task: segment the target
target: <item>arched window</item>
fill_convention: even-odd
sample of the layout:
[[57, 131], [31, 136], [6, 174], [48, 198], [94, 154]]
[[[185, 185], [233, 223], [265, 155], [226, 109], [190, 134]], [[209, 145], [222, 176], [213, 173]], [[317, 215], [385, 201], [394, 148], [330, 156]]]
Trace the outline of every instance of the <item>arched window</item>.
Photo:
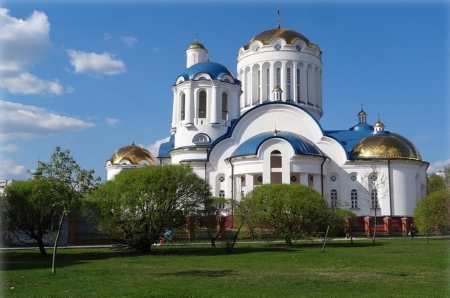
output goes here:
[[377, 209], [379, 208], [378, 199], [378, 194], [376, 189], [373, 189], [371, 192], [371, 208], [373, 209]]
[[357, 209], [358, 207], [358, 194], [356, 189], [352, 189], [354, 190], [351, 190], [351, 208], [353, 209]]
[[257, 87], [258, 91], [258, 101], [262, 100], [261, 99], [261, 71], [262, 70], [258, 69], [258, 89]]
[[228, 120], [228, 106], [227, 93], [224, 92], [222, 95], [222, 119], [224, 120]]
[[266, 78], [267, 82], [266, 87], [266, 100], [270, 99], [270, 69], [268, 68], [266, 72]]
[[276, 70], [276, 81], [278, 86], [281, 87], [281, 71], [279, 67]]
[[287, 68], [286, 71], [287, 88], [287, 95], [286, 100], [291, 100], [291, 69], [289, 68]]
[[224, 190], [220, 190], [219, 193], [219, 198], [225, 198], [225, 191]]
[[338, 197], [337, 190], [333, 189], [330, 194], [331, 200], [331, 206], [333, 209], [337, 209], [338, 207]]
[[271, 177], [271, 183], [274, 184], [281, 184], [282, 182], [282, 174], [281, 170], [282, 166], [282, 156], [280, 151], [276, 150], [274, 150], [273, 152], [272, 150], [270, 157]]
[[298, 67], [296, 70], [297, 77], [296, 75], [296, 90], [297, 92], [296, 97], [298, 104], [300, 101], [300, 70]]
[[207, 106], [207, 96], [206, 91], [202, 90], [199, 94], [199, 103], [198, 114], [198, 118], [206, 118]]
[[200, 133], [196, 135], [195, 135], [192, 141], [195, 144], [201, 144], [210, 143], [210, 139], [206, 134]]
[[185, 95], [186, 94], [182, 93], [181, 98], [180, 108], [181, 112], [181, 120], [185, 120]]

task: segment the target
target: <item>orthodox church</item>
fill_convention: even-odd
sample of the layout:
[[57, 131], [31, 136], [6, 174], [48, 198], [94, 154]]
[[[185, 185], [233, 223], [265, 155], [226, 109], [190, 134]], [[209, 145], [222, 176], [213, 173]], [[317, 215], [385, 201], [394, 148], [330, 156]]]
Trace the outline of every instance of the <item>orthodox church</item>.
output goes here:
[[301, 184], [314, 188], [335, 208], [346, 208], [357, 214], [362, 224], [369, 217], [378, 216], [388, 222], [389, 227], [381, 227], [391, 232], [411, 219], [417, 200], [425, 195], [427, 162], [423, 161], [416, 147], [404, 137], [396, 133], [387, 131], [380, 119], [372, 125], [367, 122], [367, 113], [362, 109], [356, 112], [355, 125], [347, 130], [325, 130], [320, 123], [324, 108], [322, 97], [322, 53], [318, 45], [296, 31], [279, 27], [279, 22], [277, 27], [258, 34], [237, 51], [237, 78], [224, 65], [209, 61], [207, 48], [197, 40], [186, 48], [186, 69], [174, 78], [172, 122], [169, 141], [161, 145], [156, 158], [147, 150], [134, 144], [118, 149], [105, 164], [108, 180], [122, 170], [143, 166], [174, 164], [186, 164], [192, 167], [197, 174], [209, 181], [214, 196], [239, 200], [247, 193], [259, 185], [272, 183]]

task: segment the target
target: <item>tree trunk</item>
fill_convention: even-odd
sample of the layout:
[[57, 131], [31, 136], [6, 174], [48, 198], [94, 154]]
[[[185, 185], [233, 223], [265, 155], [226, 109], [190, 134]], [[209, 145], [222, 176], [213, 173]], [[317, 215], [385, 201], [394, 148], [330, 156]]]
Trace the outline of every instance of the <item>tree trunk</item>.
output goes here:
[[38, 246], [39, 249], [42, 257], [46, 257], [47, 255], [44, 245], [42, 237], [37, 237], [36, 239]]
[[60, 237], [61, 232], [65, 217], [65, 211], [63, 211], [63, 212], [60, 219], [57, 234], [54, 243], [53, 255], [52, 260], [52, 274], [56, 274], [56, 255], [58, 246], [58, 242]]

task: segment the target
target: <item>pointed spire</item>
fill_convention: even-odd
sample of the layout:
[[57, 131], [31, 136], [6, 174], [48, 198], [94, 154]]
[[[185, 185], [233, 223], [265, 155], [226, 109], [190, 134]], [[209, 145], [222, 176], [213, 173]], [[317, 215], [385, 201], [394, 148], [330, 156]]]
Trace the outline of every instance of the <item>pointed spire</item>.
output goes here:
[[132, 146], [136, 145], [135, 144], [134, 139], [135, 137], [133, 133], [132, 138]]
[[277, 133], [281, 131], [279, 130], [277, 130], [276, 125], [276, 121], [275, 124], [275, 129], [273, 130], [274, 136], [277, 136]]
[[280, 27], [280, 10], [278, 7], [278, 13], [277, 26], [278, 30]]

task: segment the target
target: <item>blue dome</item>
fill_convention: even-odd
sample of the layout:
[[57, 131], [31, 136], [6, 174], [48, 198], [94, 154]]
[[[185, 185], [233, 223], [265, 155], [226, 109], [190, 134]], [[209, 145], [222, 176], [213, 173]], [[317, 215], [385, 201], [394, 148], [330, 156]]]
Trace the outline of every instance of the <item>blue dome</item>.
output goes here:
[[296, 154], [307, 155], [312, 155], [323, 156], [323, 154], [318, 147], [309, 140], [303, 137], [293, 133], [289, 132], [278, 132], [275, 136], [273, 132], [265, 132], [252, 137], [240, 145], [233, 153], [230, 157], [235, 157], [249, 155], [256, 155], [259, 148], [264, 142], [270, 139], [275, 138], [283, 139], [290, 143]]
[[[230, 71], [224, 66], [218, 63], [210, 62], [202, 62], [193, 65], [186, 69], [184, 73], [183, 73], [179, 76], [178, 77], [182, 76], [183, 77], [185, 81], [192, 80], [197, 74], [201, 73], [205, 73], [209, 75], [212, 79], [221, 79], [224, 75], [228, 75], [232, 77], [234, 80], [234, 77]], [[235, 82], [230, 82], [233, 83]]]

